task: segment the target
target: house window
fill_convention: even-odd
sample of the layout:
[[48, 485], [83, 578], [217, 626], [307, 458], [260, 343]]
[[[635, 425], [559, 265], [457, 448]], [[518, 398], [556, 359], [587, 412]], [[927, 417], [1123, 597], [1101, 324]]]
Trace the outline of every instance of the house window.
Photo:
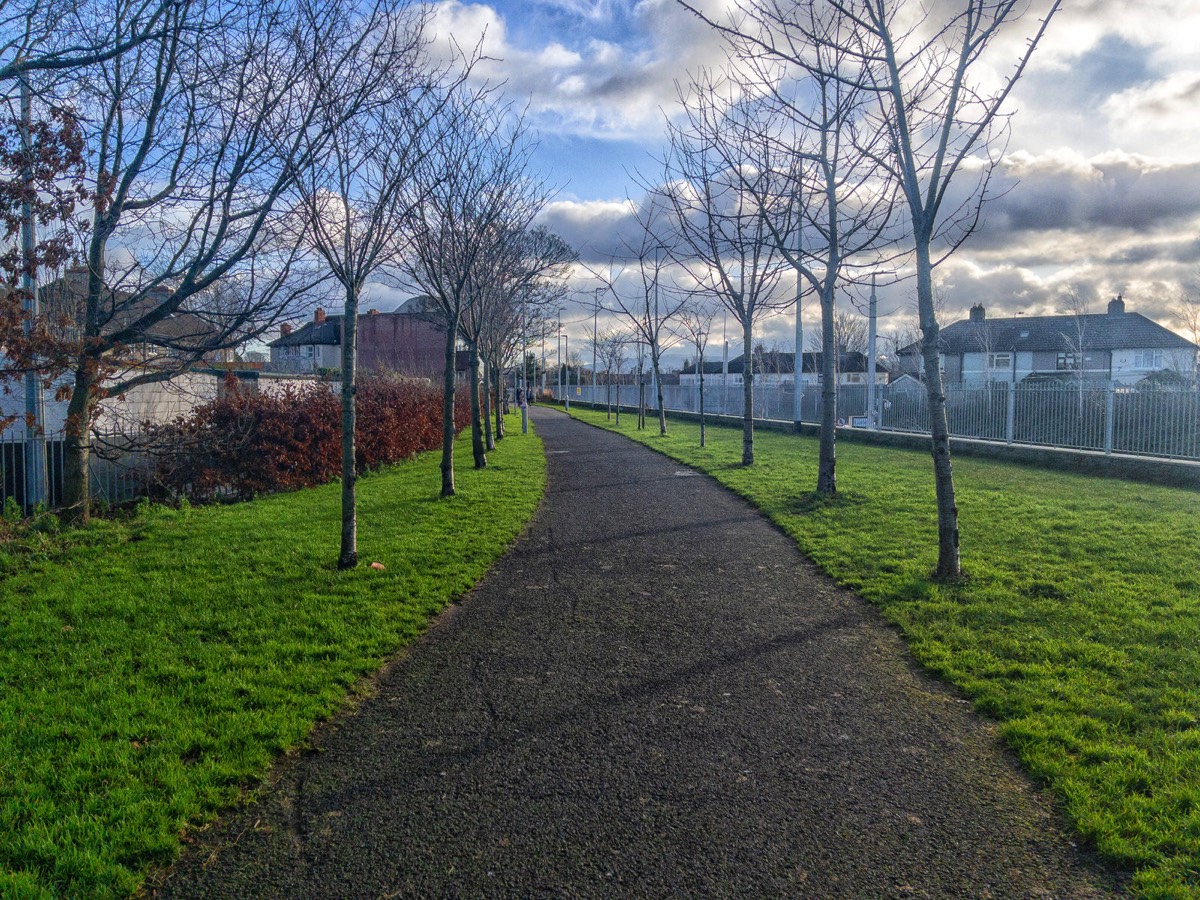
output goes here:
[[1057, 354], [1056, 367], [1057, 370], [1075, 370], [1078, 366], [1078, 356], [1073, 352], [1061, 352]]
[[1160, 369], [1164, 367], [1164, 356], [1162, 350], [1144, 350], [1134, 352], [1134, 367], [1148, 369]]
[[1011, 368], [1012, 358], [1011, 353], [988, 353], [988, 369], [1007, 369]]
[[312, 358], [314, 354], [314, 347], [311, 345], [306, 345], [302, 347], [302, 355], [306, 358]]

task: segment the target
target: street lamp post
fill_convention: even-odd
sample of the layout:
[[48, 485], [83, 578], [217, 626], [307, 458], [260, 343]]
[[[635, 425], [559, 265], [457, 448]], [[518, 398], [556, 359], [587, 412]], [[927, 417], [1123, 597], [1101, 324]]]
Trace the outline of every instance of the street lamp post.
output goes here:
[[802, 295], [802, 284], [800, 270], [796, 269], [796, 290], [795, 301], [796, 309], [795, 332], [794, 375], [794, 399], [793, 410], [795, 424], [798, 430], [802, 420], [802, 402], [803, 390], [802, 386], [803, 362], [803, 333], [801, 299]]
[[876, 274], [872, 272], [871, 281], [871, 289], [869, 303], [868, 367], [867, 406], [868, 426], [869, 430], [878, 430], [878, 423], [876, 409], [876, 360], [877, 314]]
[[876, 386], [877, 368], [876, 350], [877, 338], [877, 297], [876, 284], [878, 275], [891, 276], [897, 276], [897, 272], [893, 270], [873, 272], [871, 276], [871, 286], [868, 315], [869, 324], [868, 337], [868, 390], [867, 405], [868, 427], [872, 430], [880, 430], [880, 424], [877, 406], [877, 390]]
[[[48, 502], [45, 437], [43, 433], [44, 421], [44, 407], [41, 381], [36, 370], [32, 368], [25, 375], [26, 440], [25, 445], [25, 504], [30, 513], [40, 504]], [[26, 336], [30, 334], [39, 311], [38, 288], [33, 266], [36, 249], [35, 221], [31, 202], [27, 199], [22, 205], [21, 243], [25, 270], [22, 277], [26, 318], [23, 328]], [[31, 93], [28, 76], [21, 76], [21, 109], [20, 134], [22, 146], [27, 159], [23, 174], [26, 184], [31, 186], [33, 181], [32, 164], [29, 160], [32, 154]]]
[[521, 401], [519, 405], [521, 410], [521, 426], [522, 434], [528, 434], [529, 375], [528, 300], [528, 294], [524, 293], [522, 298], [523, 302], [522, 317], [521, 388], [522, 392]]
[[591, 383], [591, 403], [592, 409], [596, 409], [597, 399], [598, 346], [598, 320], [599, 298], [604, 288], [593, 288], [594, 300], [593, 333], [593, 365]]

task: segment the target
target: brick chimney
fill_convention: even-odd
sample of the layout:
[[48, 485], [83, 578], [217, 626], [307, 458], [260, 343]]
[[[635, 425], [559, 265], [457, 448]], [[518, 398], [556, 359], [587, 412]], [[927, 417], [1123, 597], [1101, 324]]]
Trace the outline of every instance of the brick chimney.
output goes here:
[[283, 337], [291, 334], [293, 330], [292, 325], [286, 322], [281, 324], [280, 329], [280, 336]]
[[377, 309], [371, 308], [373, 309], [369, 309], [368, 314], [370, 316], [376, 316], [380, 313]]
[[986, 311], [984, 305], [978, 302], [969, 309], [969, 321], [972, 323], [983, 323], [985, 320]]
[[314, 324], [322, 324], [326, 319], [326, 314], [324, 308], [318, 307], [314, 313]]
[[1125, 311], [1125, 305], [1121, 294], [1119, 294], [1109, 302], [1107, 310], [1109, 316], [1114, 317], [1124, 315]]

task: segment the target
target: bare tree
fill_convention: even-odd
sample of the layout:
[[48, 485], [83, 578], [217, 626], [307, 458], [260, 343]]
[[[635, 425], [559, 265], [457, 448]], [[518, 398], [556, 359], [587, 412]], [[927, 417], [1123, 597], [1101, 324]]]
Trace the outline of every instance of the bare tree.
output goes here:
[[[356, 450], [357, 333], [360, 298], [367, 281], [402, 256], [405, 227], [422, 194], [416, 173], [425, 152], [442, 137], [432, 131], [448, 126], [441, 112], [454, 85], [449, 75], [430, 66], [424, 58], [428, 13], [419, 7], [403, 7], [389, 3], [378, 3], [361, 11], [353, 7], [307, 10], [337, 20], [351, 45], [334, 44], [317, 47], [307, 72], [308, 86], [321, 111], [295, 183], [307, 241], [328, 271], [341, 292], [342, 518], [338, 568], [345, 569], [357, 565]], [[359, 102], [354, 115], [347, 115], [341, 102], [348, 93]]]
[[625, 347], [628, 337], [616, 328], [606, 328], [597, 335], [597, 354], [599, 362], [604, 368], [606, 388], [606, 400], [607, 418], [612, 420], [613, 404], [612, 389], [614, 372], [617, 377], [617, 415], [619, 424], [619, 400], [620, 378], [625, 361]]
[[[429, 190], [414, 219], [409, 254], [404, 263], [406, 276], [431, 298], [440, 324], [446, 329], [441, 497], [455, 495], [453, 459], [456, 340], [473, 330], [481, 297], [489, 256], [494, 257], [498, 239], [525, 232], [549, 198], [544, 184], [529, 176], [531, 147], [522, 119], [512, 119], [507, 108], [494, 102], [486, 89], [454, 105], [461, 126], [445, 132], [427, 159], [424, 178]], [[477, 466], [486, 465], [476, 367], [469, 390], [473, 397], [473, 448]]]
[[662, 354], [670, 347], [675, 337], [671, 326], [688, 298], [669, 278], [668, 271], [673, 249], [669, 209], [654, 192], [649, 192], [647, 205], [635, 213], [637, 224], [637, 240], [625, 242], [623, 258], [611, 260], [606, 272], [593, 271], [609, 299], [607, 309], [618, 314], [647, 348], [653, 377], [656, 386], [660, 433], [665, 436], [667, 428], [661, 369]]
[[[1190, 287], [1181, 292], [1173, 308], [1173, 315], [1178, 326], [1187, 333], [1190, 340], [1195, 344], [1200, 344], [1200, 285], [1193, 283]], [[1193, 388], [1200, 389], [1200, 356], [1193, 350], [1190, 372], [1186, 373], [1192, 382]]]
[[694, 293], [679, 311], [678, 321], [680, 330], [695, 349], [697, 354], [696, 367], [698, 382], [698, 405], [700, 432], [700, 447], [706, 446], [705, 394], [705, 353], [718, 307], [717, 303], [712, 297]]
[[727, 103], [710, 90], [699, 89], [684, 97], [685, 122], [669, 126], [670, 145], [665, 160], [663, 194], [671, 204], [679, 236], [676, 260], [697, 288], [715, 296], [741, 326], [743, 350], [743, 465], [753, 464], [753, 412], [754, 406], [753, 327], [764, 314], [791, 304], [791, 300], [779, 300], [774, 293], [784, 264], [773, 235], [790, 229], [767, 221], [772, 213], [790, 214], [788, 209], [767, 209], [757, 198], [783, 196], [786, 188], [776, 171], [756, 167], [756, 149], [745, 144], [746, 130], [731, 126], [725, 114]]
[[[174, 28], [180, 0], [123, 0], [115, 3], [90, 0], [0, 0], [0, 82], [7, 86], [15, 80], [32, 76], [69, 74], [116, 59], [145, 42], [161, 38]], [[5, 96], [11, 96], [6, 86]]]
[[1077, 420], [1082, 431], [1084, 420], [1090, 346], [1090, 302], [1081, 287], [1071, 287], [1064, 293], [1062, 300], [1064, 310], [1069, 319], [1068, 327], [1059, 333], [1063, 348], [1061, 359], [1061, 369], [1071, 372], [1075, 383], [1077, 399]]
[[498, 234], [488, 252], [480, 256], [480, 272], [475, 281], [477, 289], [468, 315], [464, 317], [464, 335], [469, 347], [477, 346], [484, 376], [482, 414], [486, 450], [495, 450], [494, 438], [501, 435], [503, 419], [497, 408], [496, 431], [492, 432], [489, 411], [492, 384], [496, 386], [497, 406], [500, 407], [501, 375], [504, 364], [516, 346], [522, 320], [532, 304], [535, 314], [558, 305], [566, 291], [560, 281], [568, 265], [576, 259], [576, 253], [560, 237], [541, 226]]
[[635, 334], [630, 336], [629, 345], [632, 356], [631, 362], [637, 366], [635, 370], [637, 393], [637, 430], [644, 430], [646, 422], [646, 395], [644, 377], [648, 352], [647, 346], [642, 338]]
[[[836, 307], [832, 316], [833, 346], [835, 354], [840, 358], [833, 360], [835, 374], [841, 375], [841, 355], [853, 353], [866, 354], [868, 349], [868, 323], [865, 317], [856, 310], [843, 307]], [[815, 335], [811, 344], [812, 349], [822, 353], [825, 349], [824, 343], [820, 335]]]
[[[268, 330], [294, 295], [310, 286], [297, 278], [296, 231], [279, 211], [302, 163], [323, 150], [320, 101], [306, 91], [314, 48], [319, 48], [331, 82], [346, 74], [357, 47], [340, 30], [343, 20], [316, 2], [302, 8], [280, 1], [244, 5], [167, 4], [151, 38], [95, 65], [77, 82], [76, 95], [86, 127], [85, 156], [94, 199], [81, 272], [61, 284], [52, 313], [71, 323], [64, 331], [72, 373], [65, 448], [64, 495], [67, 516], [83, 520], [89, 516], [89, 428], [100, 398], [165, 379]], [[111, 24], [118, 43], [145, 28], [137, 15]], [[350, 90], [337, 98], [338, 108], [350, 115], [359, 101]]]
[[[730, 41], [744, 90], [760, 100], [736, 104], [739, 120], [748, 132], [746, 143], [758, 149], [758, 166], [778, 171], [786, 186], [783, 196], [756, 195], [756, 200], [767, 209], [785, 204], [796, 209], [790, 232], [779, 227], [789, 219], [777, 213], [768, 217], [776, 245], [807, 288], [817, 295], [821, 312], [820, 349], [823, 368], [817, 492], [836, 493], [836, 436], [838, 385], [837, 292], [859, 271], [877, 266], [890, 247], [896, 189], [895, 181], [881, 175], [875, 160], [887, 138], [886, 131], [868, 115], [875, 96], [861, 85], [864, 64], [838, 40], [841, 23], [824, 14], [819, 0], [797, 3], [792, 14], [801, 25], [800, 34], [821, 36], [810, 47], [790, 47], [790, 56], [809, 60], [807, 67], [762, 50], [760, 41], [737, 39]], [[758, 179], [744, 179], [747, 189], [753, 190]], [[798, 35], [785, 32], [779, 36], [785, 41]]]
[[[795, 6], [768, 0], [746, 0], [742, 14], [712, 25], [758, 45], [760, 50], [808, 69], [837, 76], [812, 49], [831, 42], [862, 63], [850, 68], [849, 83], [875, 94], [877, 119], [888, 137], [884, 150], [873, 155], [877, 164], [898, 182], [910, 227], [922, 331], [938, 519], [938, 578], [957, 578], [960, 573], [959, 535], [944, 387], [938, 365], [940, 327], [934, 308], [933, 270], [974, 232], [987, 196], [990, 177], [1006, 142], [1004, 106], [1062, 1], [1044, 0], [1039, 5], [1045, 12], [1007, 73], [992, 65], [1001, 37], [1017, 27], [1031, 7], [1030, 0], [968, 0], [956, 7], [926, 6], [914, 17], [912, 7], [883, 0], [821, 0], [818, 22], [837, 21], [836, 29], [812, 28], [808, 17], [795, 15]], [[984, 86], [984, 66], [995, 80]]]

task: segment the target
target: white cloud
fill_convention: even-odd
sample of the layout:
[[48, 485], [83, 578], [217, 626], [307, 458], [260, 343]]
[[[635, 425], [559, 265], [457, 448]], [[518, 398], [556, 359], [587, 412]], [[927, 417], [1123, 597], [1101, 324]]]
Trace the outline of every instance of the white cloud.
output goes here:
[[[529, 98], [533, 124], [541, 130], [590, 137], [658, 142], [662, 136], [663, 109], [672, 105], [676, 99], [675, 80], [686, 78], [687, 71], [719, 63], [725, 57], [721, 38], [671, 0], [643, 0], [627, 12], [635, 26], [628, 43], [595, 38], [582, 41], [575, 47], [553, 35], [542, 35], [542, 46], [520, 46], [512, 37], [506, 21], [496, 9], [484, 4], [445, 0], [437, 6], [435, 29], [444, 41], [452, 35], [460, 46], [471, 46], [486, 31], [482, 50], [488, 58], [477, 67], [477, 75], [505, 85], [506, 93], [515, 98]], [[589, 18], [606, 18], [612, 14], [612, 4], [563, 2], [550, 5]]]
[[[1200, 258], [1200, 158], [1193, 127], [1200, 118], [1200, 72], [1196, 62], [1195, 35], [1200, 34], [1200, 0], [1076, 0], [1057, 15], [1007, 109], [1013, 113], [1010, 147], [992, 187], [1009, 190], [986, 207], [984, 226], [938, 272], [956, 315], [980, 299], [997, 315], [1053, 311], [1065, 286], [1082, 283], [1099, 299], [1123, 290], [1132, 308], [1169, 324], [1169, 306], [1182, 284], [1196, 277]], [[544, 134], [638, 141], [652, 154], [663, 144], [662, 109], [674, 106], [677, 79], [725, 60], [722, 38], [672, 0], [532, 0], [528, 8], [560, 21], [575, 16], [573, 30], [530, 29], [527, 19], [507, 21], [490, 5], [447, 0], [439, 5], [439, 22], [469, 46], [486, 26], [485, 52], [496, 59], [481, 70], [516, 98], [530, 97], [531, 122]], [[636, 224], [630, 202], [561, 200], [548, 207], [542, 220], [578, 248], [585, 261], [599, 263], [620, 251], [622, 237]], [[1005, 72], [1035, 25], [1031, 16], [1011, 29], [983, 78]], [[718, 19], [735, 7], [735, 0], [710, 0], [705, 10]], [[887, 291], [892, 307], [904, 305], [911, 288], [902, 284]], [[579, 165], [603, 166], [604, 160], [579, 159]], [[617, 184], [606, 195], [620, 196]]]
[[1194, 124], [1200, 117], [1200, 71], [1191, 68], [1174, 72], [1162, 79], [1143, 86], [1133, 87], [1111, 96], [1101, 107], [1115, 134], [1136, 134], [1140, 142], [1154, 143], [1159, 153], [1169, 152], [1179, 156], [1195, 155], [1196, 141], [1191, 128], [1181, 128], [1181, 123]]

